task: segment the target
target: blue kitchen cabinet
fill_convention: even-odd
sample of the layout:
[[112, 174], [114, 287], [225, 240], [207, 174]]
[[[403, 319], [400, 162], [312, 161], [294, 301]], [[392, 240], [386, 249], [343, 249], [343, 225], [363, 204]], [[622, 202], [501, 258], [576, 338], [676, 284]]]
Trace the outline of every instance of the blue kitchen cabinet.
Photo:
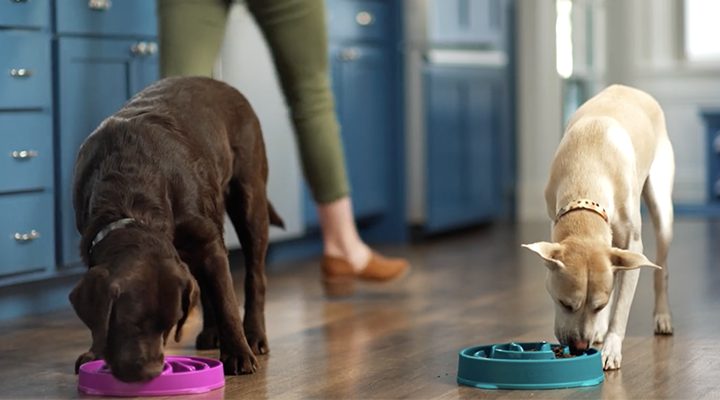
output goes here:
[[[398, 18], [399, 6], [392, 1], [364, 0], [328, 1], [328, 26], [330, 42], [330, 63], [332, 86], [350, 185], [354, 215], [358, 220], [387, 216], [391, 210], [396, 208], [395, 175], [403, 175], [403, 170], [395, 165], [402, 160], [398, 153], [397, 139], [402, 142], [402, 133], [398, 123], [401, 116], [396, 95], [400, 88], [396, 85], [398, 78], [397, 34], [394, 23]], [[316, 226], [318, 222], [314, 204], [306, 189], [305, 213], [307, 226]]]
[[58, 207], [60, 218], [60, 262], [62, 266], [68, 266], [80, 262], [79, 235], [76, 231], [72, 199], [73, 169], [78, 149], [86, 137], [107, 117], [115, 112], [134, 94], [158, 78], [158, 62], [155, 43], [133, 40], [62, 37], [58, 41], [58, 141], [58, 176], [59, 180]]
[[502, 71], [472, 67], [442, 66], [432, 65], [425, 68], [426, 161], [427, 175], [426, 196], [427, 201], [425, 232], [436, 232], [492, 220], [498, 211], [502, 196], [499, 184], [501, 157], [499, 150], [500, 135], [507, 134], [503, 120], [506, 91]]

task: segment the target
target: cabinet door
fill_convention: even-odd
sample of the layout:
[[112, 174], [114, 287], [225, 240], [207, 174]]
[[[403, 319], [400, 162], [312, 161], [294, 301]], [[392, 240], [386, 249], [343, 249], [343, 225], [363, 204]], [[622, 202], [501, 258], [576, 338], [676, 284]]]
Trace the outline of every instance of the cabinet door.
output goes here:
[[132, 50], [138, 42], [126, 40], [71, 38], [62, 37], [58, 42], [59, 67], [58, 98], [59, 135], [57, 142], [59, 147], [59, 205], [61, 242], [60, 249], [60, 257], [61, 265], [68, 265], [79, 262], [79, 236], [76, 231], [72, 195], [73, 171], [77, 150], [87, 136], [98, 126], [101, 121], [116, 111], [135, 93], [158, 78], [157, 58], [155, 54], [136, 55]]
[[490, 220], [494, 215], [501, 197], [497, 180], [500, 162], [498, 139], [500, 133], [502, 106], [504, 93], [502, 75], [496, 71], [488, 71], [472, 68], [429, 66], [426, 70], [426, 86], [427, 182], [427, 212], [426, 227], [428, 231], [438, 231]]
[[431, 0], [428, 11], [430, 42], [441, 45], [458, 45], [474, 47], [487, 47], [498, 46], [502, 36], [503, 18], [501, 7], [501, 0]]
[[389, 113], [390, 109], [389, 76], [391, 66], [383, 49], [362, 46], [336, 48], [333, 52], [333, 87], [338, 99], [337, 107], [351, 187], [355, 215], [359, 218], [381, 214], [387, 209], [387, 167], [390, 154], [388, 139], [392, 133]]
[[[379, 47], [359, 45], [353, 46], [331, 47], [332, 86], [335, 98], [337, 115], [339, 122], [350, 184], [355, 218], [363, 218], [381, 215], [388, 209], [388, 187], [387, 168], [391, 154], [389, 142], [393, 127], [390, 118], [391, 93], [389, 93], [389, 77], [392, 67], [389, 63], [385, 50]], [[306, 218], [309, 225], [317, 225], [317, 218], [312, 201], [308, 195], [306, 203]]]

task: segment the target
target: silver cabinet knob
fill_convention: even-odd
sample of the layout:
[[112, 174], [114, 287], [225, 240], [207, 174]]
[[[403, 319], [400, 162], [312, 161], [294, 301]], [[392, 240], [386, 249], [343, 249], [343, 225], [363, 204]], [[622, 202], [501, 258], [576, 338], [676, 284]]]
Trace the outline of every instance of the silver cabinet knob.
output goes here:
[[14, 239], [19, 242], [25, 242], [32, 241], [39, 238], [40, 236], [39, 232], [34, 229], [27, 233], [22, 233], [16, 232], [13, 236]]
[[24, 68], [12, 68], [10, 71], [10, 75], [15, 78], [27, 78], [31, 76], [32, 76], [32, 71], [28, 69]]
[[12, 158], [20, 160], [30, 159], [38, 156], [38, 152], [34, 150], [15, 150], [17, 151], [12, 151], [10, 154]]
[[338, 57], [341, 61], [352, 61], [357, 60], [360, 56], [360, 52], [355, 48], [345, 48], [347, 49], [342, 49], [339, 54]]
[[89, 0], [88, 2], [88, 6], [91, 10], [100, 11], [105, 11], [111, 8], [112, 4], [113, 3], [109, 0]]
[[713, 141], [713, 148], [716, 153], [720, 153], [720, 130], [718, 131], [717, 131], [715, 135], [715, 139]]
[[371, 25], [374, 21], [374, 17], [370, 12], [366, 11], [361, 11], [356, 14], [355, 19], [356, 23], [362, 26], [366, 26]]
[[149, 42], [141, 41], [132, 45], [130, 49], [133, 55], [140, 56], [146, 56], [155, 55], [158, 51], [158, 45], [154, 42]]

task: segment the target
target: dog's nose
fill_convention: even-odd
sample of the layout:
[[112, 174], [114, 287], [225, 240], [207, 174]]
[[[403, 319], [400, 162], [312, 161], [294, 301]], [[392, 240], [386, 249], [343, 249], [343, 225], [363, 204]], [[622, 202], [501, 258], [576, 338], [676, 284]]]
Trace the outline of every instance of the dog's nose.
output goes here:
[[589, 341], [581, 339], [577, 340], [572, 340], [569, 345], [570, 349], [573, 354], [576, 354], [581, 353], [585, 351], [589, 348]]

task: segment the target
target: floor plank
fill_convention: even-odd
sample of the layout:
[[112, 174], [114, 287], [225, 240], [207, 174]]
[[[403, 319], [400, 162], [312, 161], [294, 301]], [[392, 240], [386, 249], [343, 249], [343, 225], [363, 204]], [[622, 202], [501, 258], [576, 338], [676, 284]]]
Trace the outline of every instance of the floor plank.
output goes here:
[[[545, 268], [519, 244], [548, 238], [548, 224], [528, 224], [520, 226], [495, 226], [386, 251], [409, 257], [415, 270], [402, 282], [381, 287], [364, 287], [352, 300], [326, 301], [321, 295], [318, 269], [314, 262], [297, 263], [269, 276], [267, 316], [271, 355], [262, 357], [260, 371], [250, 376], [228, 377], [225, 388], [192, 399], [281, 399], [314, 398], [360, 399], [371, 398], [447, 399], [486, 398], [492, 399], [543, 398], [560, 399], [689, 398], [720, 399], [720, 319], [717, 312], [720, 301], [720, 223], [701, 220], [677, 220], [674, 241], [670, 256], [670, 293], [676, 333], [673, 337], [655, 337], [652, 333], [652, 275], [644, 271], [637, 291], [624, 348], [623, 369], [606, 374], [606, 382], [594, 388], [539, 391], [488, 391], [456, 385], [457, 350], [470, 345], [521, 340], [552, 340], [552, 305], [544, 287]], [[0, 399], [77, 398], [76, 379], [72, 372], [74, 359], [89, 346], [90, 335], [71, 310], [7, 322], [0, 327]], [[195, 354], [216, 357], [217, 352], [197, 352], [191, 347], [200, 324], [196, 315], [186, 328], [184, 341], [171, 345], [170, 354]], [[654, 246], [652, 236], [646, 234], [646, 253], [652, 257]]]

